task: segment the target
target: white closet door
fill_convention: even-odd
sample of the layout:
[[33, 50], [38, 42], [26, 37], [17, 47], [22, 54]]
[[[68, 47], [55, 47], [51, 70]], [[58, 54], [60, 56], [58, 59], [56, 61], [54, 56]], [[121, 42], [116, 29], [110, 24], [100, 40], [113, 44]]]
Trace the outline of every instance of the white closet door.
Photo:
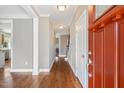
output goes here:
[[76, 35], [76, 61], [77, 59], [76, 64], [76, 69], [77, 77], [78, 77], [80, 81], [83, 86], [83, 87], [87, 87], [88, 85], [88, 70], [87, 66], [88, 60], [88, 37], [87, 22], [87, 12], [85, 9], [83, 13], [81, 16], [77, 21], [76, 24], [76, 28], [77, 32]]

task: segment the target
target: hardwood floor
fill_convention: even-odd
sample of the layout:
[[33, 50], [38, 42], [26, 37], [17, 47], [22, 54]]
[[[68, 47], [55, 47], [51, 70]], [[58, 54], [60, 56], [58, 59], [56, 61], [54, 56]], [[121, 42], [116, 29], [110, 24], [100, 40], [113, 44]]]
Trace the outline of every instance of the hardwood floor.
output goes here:
[[80, 88], [82, 87], [79, 82], [78, 80], [73, 73], [67, 61], [66, 63], [63, 58], [59, 58], [59, 60], [54, 62], [53, 66], [50, 72], [48, 73], [40, 73], [40, 75], [36, 76], [32, 76], [31, 73], [10, 73], [10, 65], [8, 62], [5, 66], [4, 69], [0, 69], [0, 87], [1, 87], [5, 88], [3, 87], [9, 88], [13, 87], [18, 88]]

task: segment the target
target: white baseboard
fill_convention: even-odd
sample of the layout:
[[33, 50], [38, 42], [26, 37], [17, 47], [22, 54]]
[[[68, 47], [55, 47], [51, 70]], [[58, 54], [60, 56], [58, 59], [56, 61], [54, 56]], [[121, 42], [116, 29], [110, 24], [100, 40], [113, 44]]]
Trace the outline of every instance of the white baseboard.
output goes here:
[[69, 62], [70, 68], [71, 66], [72, 71], [74, 74], [79, 80], [81, 85], [83, 86], [83, 84], [82, 84], [80, 79], [79, 79], [75, 70], [71, 64]]
[[50, 69], [40, 69], [39, 72], [50, 72], [50, 70], [52, 67], [56, 57], [54, 59], [53, 57], [52, 63], [49, 68]]
[[11, 69], [10, 72], [32, 72], [32, 69]]
[[52, 64], [51, 64], [49, 69], [50, 71], [53, 65], [55, 60], [56, 60], [56, 56], [55, 56], [52, 61]]
[[[32, 69], [11, 69], [10, 72], [32, 72]], [[40, 69], [39, 72], [49, 72], [49, 69]]]
[[69, 61], [68, 60], [67, 56], [66, 58], [64, 58], [65, 61]]
[[49, 72], [49, 69], [41, 69], [38, 71], [43, 72]]
[[70, 66], [72, 70], [76, 77], [76, 73], [72, 65], [69, 63]]
[[66, 57], [66, 55], [59, 55], [59, 57]]

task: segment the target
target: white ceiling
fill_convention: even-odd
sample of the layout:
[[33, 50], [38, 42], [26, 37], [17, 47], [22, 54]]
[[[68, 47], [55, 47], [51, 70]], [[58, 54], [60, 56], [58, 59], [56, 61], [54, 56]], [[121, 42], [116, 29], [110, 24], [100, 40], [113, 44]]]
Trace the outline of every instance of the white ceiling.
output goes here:
[[40, 16], [50, 16], [51, 19], [53, 23], [55, 28], [57, 29], [60, 25], [63, 25], [66, 29], [70, 24], [72, 19], [75, 11], [76, 10], [76, 6], [72, 5], [69, 6], [68, 4], [67, 9], [66, 7], [65, 11], [60, 11], [57, 9], [57, 5], [37, 5], [35, 6], [34, 7], [36, 11], [37, 11]]
[[0, 5], [0, 18], [20, 18], [25, 17], [23, 18], [27, 17], [26, 18], [30, 16], [25, 12], [25, 10], [19, 5]]
[[[71, 22], [77, 6], [73, 5], [68, 5], [66, 9], [64, 10], [66, 11], [60, 11], [57, 9], [57, 5], [37, 5], [33, 6], [37, 12], [40, 16], [50, 16], [50, 18], [54, 26], [54, 30], [57, 31], [61, 32], [64, 31], [66, 32], [67, 31], [69, 26]], [[0, 5], [0, 18], [19, 18], [23, 17], [25, 18], [30, 17], [24, 9], [19, 5]], [[64, 28], [63, 29], [59, 29], [60, 24], [61, 26], [62, 24]]]

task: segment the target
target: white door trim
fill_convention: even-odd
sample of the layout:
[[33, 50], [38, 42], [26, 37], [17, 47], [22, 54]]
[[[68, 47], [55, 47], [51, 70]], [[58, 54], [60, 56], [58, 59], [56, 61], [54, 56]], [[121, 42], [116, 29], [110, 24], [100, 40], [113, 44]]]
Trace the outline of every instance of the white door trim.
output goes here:
[[39, 47], [39, 37], [38, 33], [39, 27], [38, 28], [39, 24], [39, 19], [37, 18], [33, 18], [33, 66], [32, 75], [38, 75], [39, 73], [39, 67], [38, 69], [39, 65], [38, 67], [39, 63], [39, 51], [38, 53], [39, 49], [38, 51]]
[[10, 70], [14, 69], [13, 68], [13, 20], [11, 19], [2, 19], [2, 21], [8, 21], [11, 25], [11, 65]]
[[77, 70], [78, 62], [78, 55], [79, 57], [78, 52], [78, 32], [76, 32], [76, 39], [75, 37], [76, 41], [76, 69], [75, 74], [78, 78], [77, 74]]
[[21, 6], [29, 16], [33, 18], [33, 62], [32, 75], [39, 75], [39, 51], [38, 53], [39, 49], [39, 36], [38, 34], [39, 30], [38, 32], [39, 28], [39, 15], [35, 9], [34, 10], [33, 6], [29, 5], [25, 5], [27, 6], [23, 5]]
[[13, 20], [9, 20], [11, 21], [11, 71], [13, 68]]
[[[38, 69], [39, 65], [38, 67], [39, 63], [38, 47], [39, 49], [38, 41], [38, 37], [39, 39], [38, 35], [39, 37], [38, 32], [39, 28], [38, 30], [39, 21], [38, 18], [33, 18], [33, 61], [32, 66], [33, 64], [32, 70], [29, 71], [32, 71], [32, 75], [38, 75], [39, 73], [39, 67]], [[15, 72], [20, 71], [18, 72], [23, 71], [25, 70], [25, 72], [28, 71], [24, 69], [22, 70], [17, 70], [13, 69], [13, 20], [9, 20], [11, 21], [11, 32], [12, 30], [11, 37], [11, 72], [17, 71]]]

